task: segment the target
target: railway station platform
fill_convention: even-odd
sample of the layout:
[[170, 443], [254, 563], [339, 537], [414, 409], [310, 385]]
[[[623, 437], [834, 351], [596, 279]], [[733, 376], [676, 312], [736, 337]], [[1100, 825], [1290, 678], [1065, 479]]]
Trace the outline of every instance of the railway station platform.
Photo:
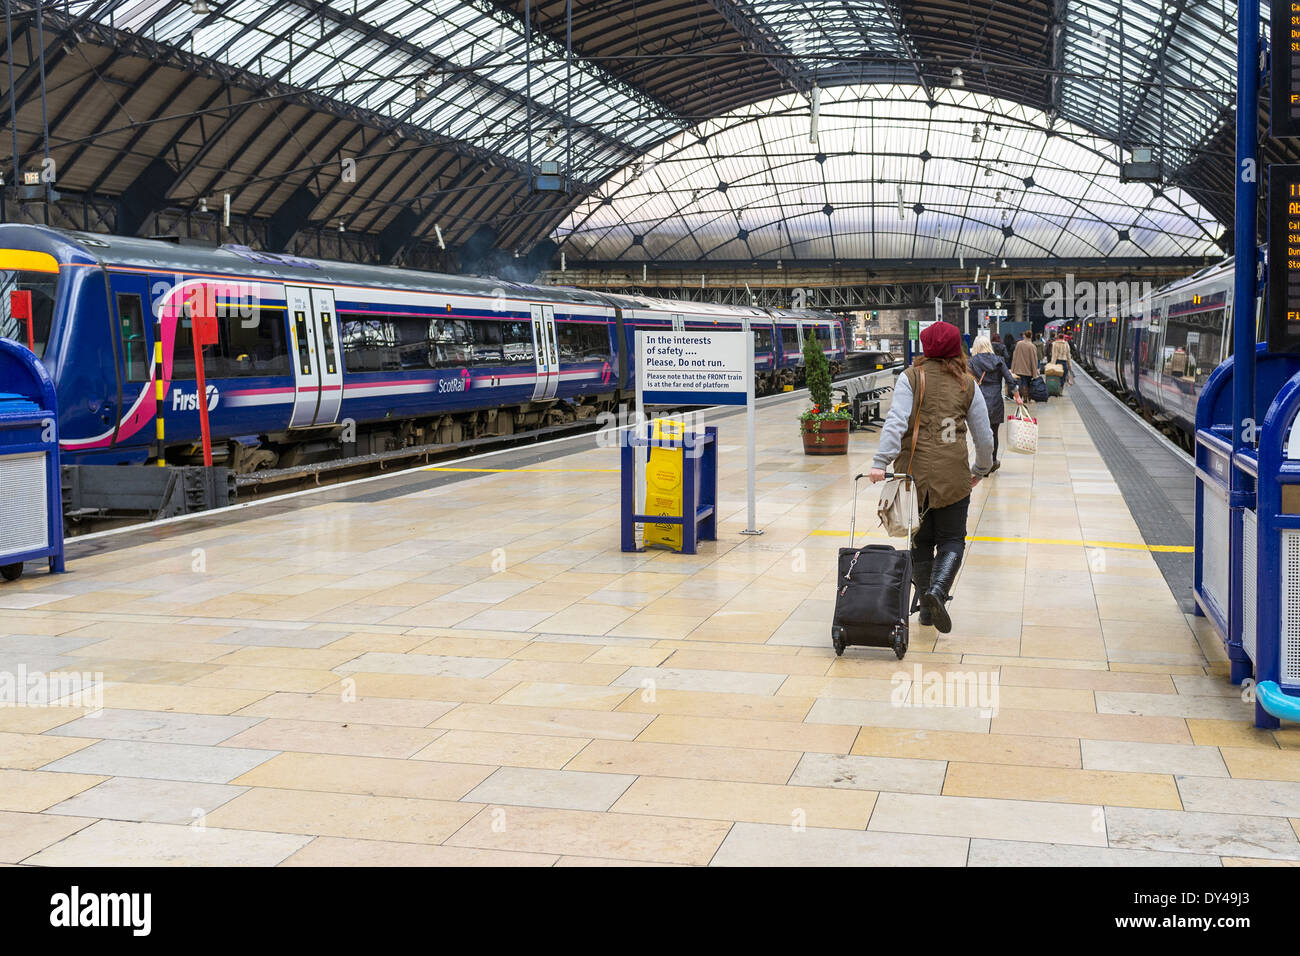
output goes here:
[[[585, 437], [256, 504], [247, 508], [69, 544], [67, 576], [30, 575], [0, 588], [0, 672], [85, 674], [88, 684], [55, 687], [51, 706], [0, 707], [0, 863], [45, 865], [882, 865], [1298, 865], [1300, 857], [1300, 731], [1256, 731], [1212, 633], [1186, 606], [1176, 517], [1192, 477], [1110, 398], [1083, 376], [1065, 395], [1035, 409], [1041, 429], [1037, 456], [1005, 453], [1003, 468], [974, 491], [969, 552], [955, 589], [952, 634], [916, 626], [903, 662], [887, 651], [853, 648], [837, 659], [829, 643], [835, 550], [846, 543], [852, 474], [867, 469], [878, 432], [854, 433], [848, 458], [802, 455], [795, 400], [768, 401], [759, 408], [759, 537], [745, 537], [743, 419], [708, 416], [721, 429], [720, 534], [694, 555], [619, 552], [617, 451]], [[875, 525], [867, 495], [858, 529]]]

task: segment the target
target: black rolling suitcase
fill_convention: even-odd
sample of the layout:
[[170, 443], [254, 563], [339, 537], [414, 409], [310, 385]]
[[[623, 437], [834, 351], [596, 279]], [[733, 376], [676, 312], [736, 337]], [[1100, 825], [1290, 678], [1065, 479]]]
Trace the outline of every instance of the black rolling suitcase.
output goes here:
[[[908, 644], [912, 583], [912, 561], [910, 547], [897, 549], [889, 545], [869, 545], [858, 548], [853, 546], [856, 514], [857, 482], [865, 476], [860, 474], [854, 479], [853, 512], [850, 523], [850, 547], [839, 549], [836, 596], [831, 634], [837, 656], [843, 655], [846, 646], [891, 647], [899, 660], [905, 656]], [[915, 495], [915, 482], [909, 483]], [[889, 474], [889, 478], [905, 476]]]

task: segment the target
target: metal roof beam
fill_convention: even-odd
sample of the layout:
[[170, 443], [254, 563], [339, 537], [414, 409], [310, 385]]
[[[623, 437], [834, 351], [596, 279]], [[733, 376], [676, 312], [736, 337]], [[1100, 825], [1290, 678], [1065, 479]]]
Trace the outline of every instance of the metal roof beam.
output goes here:
[[[87, 39], [149, 61], [201, 77], [211, 78], [258, 93], [261, 101], [287, 101], [307, 109], [353, 121], [359, 125], [426, 145], [435, 146], [480, 162], [512, 170], [524, 177], [529, 176], [526, 164], [496, 151], [477, 146], [408, 122], [398, 122], [380, 113], [329, 96], [268, 79], [245, 68], [231, 66], [188, 52], [177, 46], [150, 40], [139, 34], [64, 15], [55, 8], [45, 11], [45, 27], [67, 33], [74, 24]], [[122, 128], [133, 128], [185, 118], [196, 114], [190, 113], [174, 117], [163, 117], [127, 124]], [[96, 135], [54, 145], [67, 146], [92, 141], [105, 131]], [[596, 188], [595, 184], [575, 181], [574, 186], [590, 192]], [[219, 106], [211, 112], [227, 109]]]
[[1118, 142], [1122, 146], [1131, 136], [1157, 78], [1163, 78], [1163, 66], [1165, 57], [1178, 26], [1187, 7], [1187, 0], [1178, 0], [1169, 19], [1168, 27], [1163, 36], [1156, 54], [1149, 62], [1148, 68], [1144, 72], [1138, 99], [1134, 105], [1127, 121], [1121, 115]]
[[[609, 84], [623, 87], [625, 92], [641, 101], [643, 105], [663, 118], [685, 127], [692, 125], [688, 120], [678, 115], [676, 111], [660, 99], [625, 79], [620, 78], [604, 67], [575, 55], [574, 62], [581, 62], [584, 68], [601, 77]], [[469, 5], [486, 13], [493, 10], [508, 17], [522, 27], [524, 20], [507, 0], [463, 0]], [[540, 21], [533, 26], [534, 38], [540, 33], [561, 49], [567, 48], [563, 33], [553, 32], [553, 27], [560, 25], [564, 22], [557, 18], [543, 25]], [[568, 0], [575, 6], [581, 0]]]
[[707, 0], [708, 4], [723, 18], [732, 29], [744, 38], [757, 53], [798, 92], [808, 95], [815, 84], [814, 79], [804, 67], [796, 61], [792, 53], [774, 32], [758, 22], [743, 5], [743, 0]]
[[[925, 77], [923, 68], [915, 45], [903, 21], [902, 14], [894, 0], [881, 0], [882, 6], [887, 14], [899, 40], [906, 52], [919, 84], [926, 94], [927, 99], [932, 99], [932, 90]], [[859, 25], [859, 18], [853, 8], [853, 0], [844, 0], [844, 4], [855, 24]]]
[[[430, 70], [454, 72], [464, 77], [466, 81], [522, 106], [529, 105], [529, 98], [522, 92], [473, 71], [464, 71], [460, 65], [385, 30], [381, 29], [372, 33], [371, 38], [387, 45], [391, 50], [408, 54], [411, 58], [429, 64]], [[317, 15], [363, 33], [373, 30], [373, 25], [318, 0], [297, 0]], [[611, 136], [598, 129], [588, 127], [586, 132], [629, 158], [640, 155], [641, 151], [638, 147]], [[562, 125], [572, 122], [572, 118], [564, 113], [534, 99], [530, 107], [540, 116]], [[309, 48], [315, 50], [320, 40]]]

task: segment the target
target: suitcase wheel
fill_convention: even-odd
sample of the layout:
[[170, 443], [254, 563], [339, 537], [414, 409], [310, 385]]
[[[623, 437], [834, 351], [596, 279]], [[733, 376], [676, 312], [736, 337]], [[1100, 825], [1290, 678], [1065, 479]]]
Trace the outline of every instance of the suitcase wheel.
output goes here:
[[842, 656], [846, 646], [842, 638], [842, 629], [839, 627], [832, 627], [831, 631], [833, 646], [837, 656]]
[[904, 656], [908, 648], [908, 639], [907, 632], [900, 629], [896, 629], [893, 640], [893, 649], [897, 658], [901, 660]]

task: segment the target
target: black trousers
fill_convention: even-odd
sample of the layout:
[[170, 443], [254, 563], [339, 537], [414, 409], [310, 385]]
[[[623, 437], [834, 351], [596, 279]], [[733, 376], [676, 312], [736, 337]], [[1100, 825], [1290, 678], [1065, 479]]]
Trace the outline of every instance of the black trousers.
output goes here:
[[960, 557], [964, 551], [970, 495], [944, 507], [926, 509], [912, 541], [913, 561], [929, 562], [934, 560], [936, 552], [951, 552]]
[[1029, 392], [1031, 377], [1022, 375], [1018, 376], [1020, 384], [1019, 388], [1022, 397], [1025, 401], [1029, 401]]
[[995, 463], [998, 459], [999, 443], [999, 430], [1002, 423], [1000, 419], [995, 419], [991, 417], [990, 424], [993, 440], [993, 460]]

